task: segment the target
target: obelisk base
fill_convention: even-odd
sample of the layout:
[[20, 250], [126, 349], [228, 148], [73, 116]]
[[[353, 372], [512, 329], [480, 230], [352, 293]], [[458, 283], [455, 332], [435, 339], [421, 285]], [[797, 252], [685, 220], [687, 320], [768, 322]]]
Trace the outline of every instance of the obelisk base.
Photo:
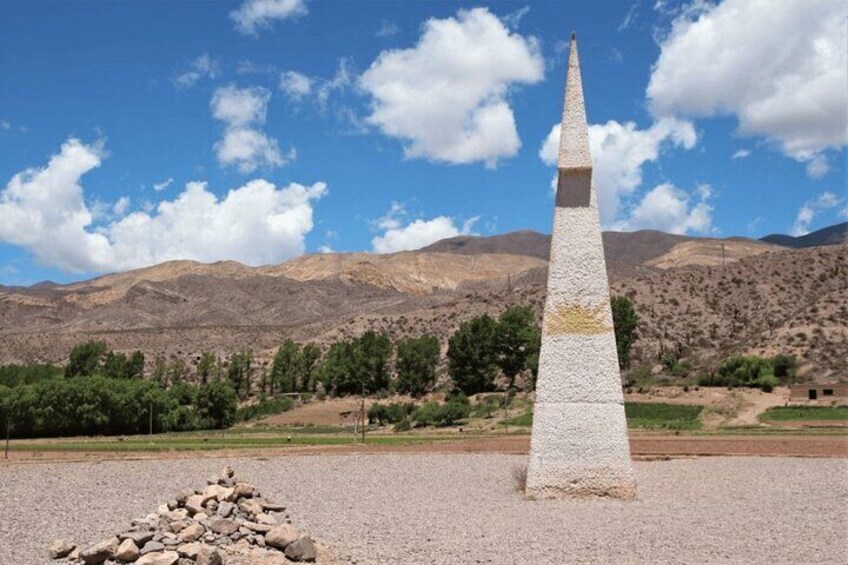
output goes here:
[[537, 402], [535, 408], [530, 460], [527, 474], [526, 495], [533, 499], [604, 497], [624, 499], [633, 499], [636, 493], [636, 482], [630, 459], [625, 416], [623, 405], [606, 403], [541, 403]]

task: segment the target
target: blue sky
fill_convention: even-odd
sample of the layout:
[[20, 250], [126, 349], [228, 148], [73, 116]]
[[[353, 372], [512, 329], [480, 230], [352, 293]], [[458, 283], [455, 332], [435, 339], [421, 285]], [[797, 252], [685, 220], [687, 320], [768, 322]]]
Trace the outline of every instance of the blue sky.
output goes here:
[[5, 2], [0, 14], [0, 238], [0, 284], [29, 284], [46, 279], [64, 281], [181, 258], [209, 261], [232, 258], [249, 264], [276, 263], [308, 251], [403, 251], [460, 233], [492, 234], [527, 228], [549, 232], [553, 209], [551, 151], [557, 144], [569, 31], [577, 33], [602, 219], [607, 229], [653, 228], [699, 235], [759, 237], [775, 232], [799, 234], [845, 220], [848, 77], [846, 73], [846, 5], [840, 0], [807, 1], [727, 0], [720, 2], [436, 2], [249, 0], [240, 2]]

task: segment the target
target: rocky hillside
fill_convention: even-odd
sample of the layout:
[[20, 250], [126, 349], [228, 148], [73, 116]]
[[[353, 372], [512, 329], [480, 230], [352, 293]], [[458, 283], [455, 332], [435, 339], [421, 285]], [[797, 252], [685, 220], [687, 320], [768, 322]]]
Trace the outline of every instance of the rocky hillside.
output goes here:
[[[28, 288], [0, 288], [0, 362], [61, 362], [74, 344], [90, 339], [102, 339], [119, 352], [140, 349], [152, 360], [156, 355], [179, 356], [193, 363], [205, 349], [224, 355], [251, 347], [263, 361], [285, 337], [324, 343], [373, 328], [386, 331], [395, 337], [434, 332], [445, 340], [461, 321], [484, 311], [495, 315], [509, 304], [533, 303], [540, 315], [544, 297], [548, 237], [532, 232], [518, 232], [492, 238], [453, 238], [421, 250], [390, 255], [336, 254], [305, 256], [281, 265], [253, 268], [233, 262], [209, 264], [179, 261], [68, 285], [43, 284]], [[753, 240], [695, 238], [649, 232], [607, 233], [604, 237], [613, 292], [632, 296], [641, 319], [637, 356], [645, 363], [654, 364], [662, 354], [673, 351], [696, 367], [709, 366], [731, 351], [798, 354], [811, 377], [848, 377], [845, 361], [848, 356], [848, 245], [793, 250]]]

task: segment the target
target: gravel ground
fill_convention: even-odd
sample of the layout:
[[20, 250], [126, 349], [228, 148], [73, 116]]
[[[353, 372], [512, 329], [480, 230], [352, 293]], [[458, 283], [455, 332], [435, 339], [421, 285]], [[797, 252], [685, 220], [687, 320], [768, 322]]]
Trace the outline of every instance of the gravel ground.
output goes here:
[[180, 488], [200, 485], [226, 463], [268, 495], [288, 505], [294, 525], [332, 548], [338, 562], [394, 564], [435, 563], [559, 564], [581, 562], [622, 563], [848, 563], [848, 460], [787, 458], [705, 458], [636, 463], [640, 494], [635, 502], [595, 500], [525, 501], [511, 486], [511, 470], [525, 462], [527, 456], [459, 454], [455, 455], [369, 455], [33, 464], [0, 467], [0, 565], [47, 564], [46, 548], [55, 537], [67, 537], [80, 542], [94, 542], [131, 518], [147, 514]]

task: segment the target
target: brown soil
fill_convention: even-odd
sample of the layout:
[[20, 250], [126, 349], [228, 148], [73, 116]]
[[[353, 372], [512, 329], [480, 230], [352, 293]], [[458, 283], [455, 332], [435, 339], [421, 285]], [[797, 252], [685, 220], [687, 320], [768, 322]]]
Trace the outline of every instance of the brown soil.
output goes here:
[[[214, 457], [255, 457], [289, 455], [388, 453], [484, 453], [527, 454], [529, 450], [529, 435], [503, 437], [477, 438], [412, 445], [379, 445], [359, 444], [326, 446], [297, 446], [285, 448], [245, 449], [196, 452], [126, 453], [110, 452], [46, 452], [12, 451], [8, 461], [0, 459], [0, 464], [47, 461], [78, 461], [128, 459], [176, 459]], [[645, 459], [711, 456], [771, 456], [848, 458], [848, 436], [698, 436], [672, 435], [631, 432], [631, 451], [634, 458]]]

